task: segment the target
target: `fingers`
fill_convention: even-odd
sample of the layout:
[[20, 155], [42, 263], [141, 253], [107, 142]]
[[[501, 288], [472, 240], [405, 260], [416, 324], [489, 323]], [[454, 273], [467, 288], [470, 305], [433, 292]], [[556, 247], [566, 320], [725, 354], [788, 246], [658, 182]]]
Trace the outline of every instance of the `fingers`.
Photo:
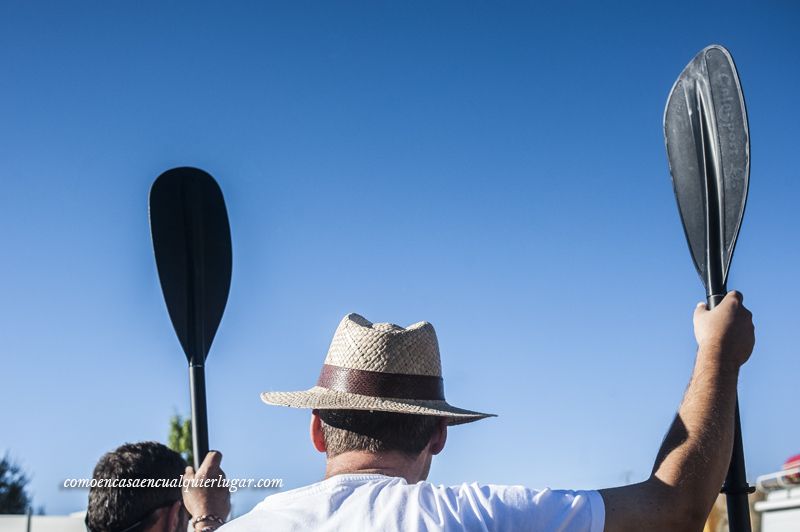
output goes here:
[[189, 466], [186, 466], [184, 474], [184, 478], [189, 479], [194, 479], [195, 475], [193, 467]]
[[[730, 290], [724, 297], [718, 306], [729, 305], [744, 308], [743, 303], [743, 295], [741, 292], [734, 290]], [[699, 302], [695, 309], [695, 316], [709, 310], [705, 302]]]
[[726, 305], [731, 306], [735, 308], [742, 307], [743, 296], [739, 291], [733, 290], [728, 292], [720, 303], [720, 305]]
[[722, 302], [724, 304], [731, 306], [734, 312], [748, 319], [752, 318], [752, 313], [743, 305], [743, 293], [733, 290], [728, 292]]

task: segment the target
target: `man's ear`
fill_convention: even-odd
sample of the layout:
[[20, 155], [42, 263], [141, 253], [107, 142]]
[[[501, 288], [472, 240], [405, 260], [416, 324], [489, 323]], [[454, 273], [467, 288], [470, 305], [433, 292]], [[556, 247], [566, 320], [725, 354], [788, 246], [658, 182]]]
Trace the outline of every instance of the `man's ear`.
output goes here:
[[440, 418], [430, 442], [430, 450], [432, 455], [438, 455], [443, 449], [447, 439], [447, 422], [446, 418]]
[[168, 511], [162, 513], [162, 517], [159, 518], [159, 521], [166, 520], [166, 526], [165, 530], [174, 531], [178, 531], [181, 525], [182, 511], [182, 501], [178, 500], [169, 507]]
[[312, 413], [310, 427], [310, 434], [311, 440], [316, 450], [320, 452], [325, 453], [327, 449], [322, 428], [322, 421], [318, 414], [318, 410], [312, 410]]

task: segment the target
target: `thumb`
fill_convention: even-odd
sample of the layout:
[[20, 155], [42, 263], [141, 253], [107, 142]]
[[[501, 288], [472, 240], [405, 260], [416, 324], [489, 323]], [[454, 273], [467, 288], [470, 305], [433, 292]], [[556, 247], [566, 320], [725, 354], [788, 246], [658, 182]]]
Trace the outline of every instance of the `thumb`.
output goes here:
[[696, 319], [703, 314], [709, 311], [707, 307], [706, 303], [701, 301], [702, 302], [698, 302], [694, 311], [694, 318]]
[[213, 468], [217, 469], [221, 466], [222, 454], [218, 451], [212, 450], [208, 452], [201, 465], [201, 469], [209, 470]]
[[195, 473], [193, 467], [190, 466], [186, 466], [184, 474], [184, 478], [189, 479], [194, 479]]

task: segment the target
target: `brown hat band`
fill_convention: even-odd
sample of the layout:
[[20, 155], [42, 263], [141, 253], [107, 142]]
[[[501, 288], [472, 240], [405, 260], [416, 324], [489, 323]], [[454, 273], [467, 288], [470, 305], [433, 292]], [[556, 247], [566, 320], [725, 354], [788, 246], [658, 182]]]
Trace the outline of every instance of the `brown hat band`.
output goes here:
[[318, 380], [317, 385], [331, 390], [375, 397], [426, 400], [444, 400], [443, 378], [435, 376], [387, 373], [356, 369], [324, 364]]

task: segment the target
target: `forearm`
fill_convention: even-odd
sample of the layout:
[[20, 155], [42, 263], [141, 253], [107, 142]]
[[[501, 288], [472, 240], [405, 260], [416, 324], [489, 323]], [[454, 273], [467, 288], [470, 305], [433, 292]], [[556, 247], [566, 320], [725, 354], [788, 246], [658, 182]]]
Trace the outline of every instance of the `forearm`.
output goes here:
[[696, 307], [694, 315], [695, 335], [699, 346], [693, 374], [678, 413], [659, 451], [651, 477], [639, 484], [601, 490], [606, 509], [605, 532], [657, 532], [697, 531], [701, 530], [725, 477], [732, 453], [735, 417], [736, 391], [739, 369], [751, 355], [755, 339], [751, 313], [742, 305], [742, 295], [734, 291], [728, 293], [717, 307], [710, 312], [702, 302]]
[[670, 497], [684, 515], [696, 520], [704, 521], [715, 500], [726, 474], [732, 452], [738, 368], [730, 364], [724, 364], [715, 347], [701, 348], [698, 352], [692, 377], [679, 411], [658, 453], [652, 475], [664, 489], [670, 492]]

